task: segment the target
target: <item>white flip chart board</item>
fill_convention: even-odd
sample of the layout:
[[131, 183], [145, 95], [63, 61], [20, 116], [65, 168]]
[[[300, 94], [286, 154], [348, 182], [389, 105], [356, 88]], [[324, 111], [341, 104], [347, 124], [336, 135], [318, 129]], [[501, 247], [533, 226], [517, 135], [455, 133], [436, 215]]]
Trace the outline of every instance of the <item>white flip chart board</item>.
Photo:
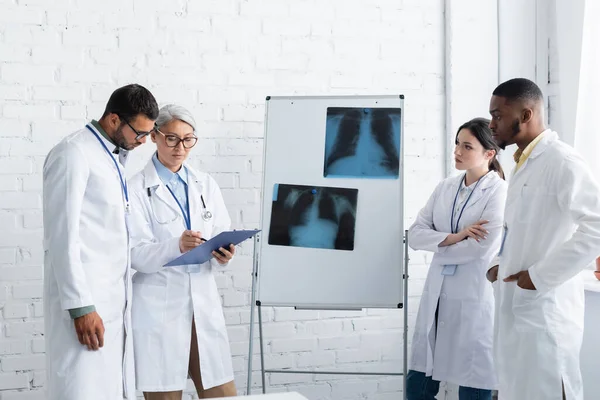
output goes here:
[[403, 188], [403, 95], [373, 96], [268, 97], [266, 103], [263, 184], [261, 221], [261, 237], [257, 251], [259, 267], [257, 300], [263, 305], [324, 309], [391, 308], [401, 307], [403, 296], [402, 272], [404, 263]]

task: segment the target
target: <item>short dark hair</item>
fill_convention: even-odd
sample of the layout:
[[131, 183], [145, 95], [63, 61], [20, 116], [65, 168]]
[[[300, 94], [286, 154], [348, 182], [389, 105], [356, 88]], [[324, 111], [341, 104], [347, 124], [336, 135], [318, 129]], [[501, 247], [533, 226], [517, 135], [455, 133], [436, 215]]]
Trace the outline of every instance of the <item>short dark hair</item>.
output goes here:
[[543, 95], [540, 89], [533, 81], [523, 78], [514, 78], [501, 84], [493, 91], [493, 95], [505, 98], [509, 101], [520, 101], [524, 102], [529, 101], [536, 102], [543, 101]]
[[138, 84], [130, 84], [114, 90], [107, 103], [103, 117], [113, 113], [119, 115], [120, 118], [128, 122], [135, 118], [136, 116], [141, 114], [152, 120], [156, 120], [159, 113], [158, 105], [155, 98], [149, 90]]

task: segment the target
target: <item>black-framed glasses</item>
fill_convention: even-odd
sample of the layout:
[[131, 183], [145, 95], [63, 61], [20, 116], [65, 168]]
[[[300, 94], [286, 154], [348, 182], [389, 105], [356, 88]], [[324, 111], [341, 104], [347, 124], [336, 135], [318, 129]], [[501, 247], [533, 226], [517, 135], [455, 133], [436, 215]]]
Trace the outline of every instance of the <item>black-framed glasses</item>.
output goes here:
[[157, 128], [155, 128], [156, 131], [165, 137], [165, 141], [168, 147], [172, 147], [173, 148], [178, 146], [180, 142], [183, 143], [184, 148], [188, 149], [194, 147], [197, 142], [198, 138], [194, 136], [184, 137], [186, 138], [181, 138], [175, 135], [170, 134], [166, 134], [161, 131]]
[[157, 130], [156, 125], [152, 130], [145, 132], [147, 131], [139, 131], [134, 128], [127, 120], [119, 115], [119, 118], [127, 124], [132, 130], [136, 135], [135, 140], [138, 141], [143, 138], [149, 135], [155, 131]]

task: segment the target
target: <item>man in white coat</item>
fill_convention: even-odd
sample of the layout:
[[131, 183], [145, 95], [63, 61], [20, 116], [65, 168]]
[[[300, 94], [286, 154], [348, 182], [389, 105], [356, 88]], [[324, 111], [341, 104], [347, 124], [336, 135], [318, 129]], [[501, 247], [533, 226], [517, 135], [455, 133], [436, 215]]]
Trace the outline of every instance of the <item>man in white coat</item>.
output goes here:
[[131, 289], [129, 279], [130, 255], [128, 227], [129, 195], [124, 174], [124, 164], [128, 151], [145, 142], [146, 136], [154, 130], [154, 122], [158, 115], [158, 106], [152, 94], [144, 87], [133, 84], [117, 89], [111, 96], [101, 119], [89, 123], [82, 129], [66, 137], [50, 151], [45, 161], [43, 172], [44, 250], [45, 251], [44, 300], [47, 382], [47, 400], [98, 400], [135, 399], [135, 389], [130, 321]]
[[572, 147], [559, 140], [557, 133], [545, 128], [543, 97], [539, 87], [529, 80], [518, 78], [503, 83], [494, 90], [490, 105], [491, 120], [490, 127], [500, 148], [517, 143], [518, 149], [515, 155], [516, 166], [510, 179], [506, 204], [503, 240], [498, 258], [500, 262], [488, 271], [488, 279], [494, 283], [496, 299], [494, 354], [499, 383], [500, 400], [583, 400], [583, 393], [579, 362], [579, 355], [582, 339], [584, 315], [584, 295], [582, 283], [577, 275], [600, 254], [600, 188], [587, 165]]

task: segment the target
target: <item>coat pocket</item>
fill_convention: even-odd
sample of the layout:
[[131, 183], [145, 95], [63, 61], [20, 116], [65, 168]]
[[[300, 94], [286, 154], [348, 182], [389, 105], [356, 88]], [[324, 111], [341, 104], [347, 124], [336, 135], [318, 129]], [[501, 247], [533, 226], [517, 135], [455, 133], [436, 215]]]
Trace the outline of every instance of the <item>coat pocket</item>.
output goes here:
[[515, 320], [515, 330], [522, 332], [529, 331], [548, 330], [548, 320], [554, 308], [554, 299], [552, 293], [541, 294], [538, 290], [527, 290], [515, 285], [512, 308]]
[[167, 286], [162, 286], [149, 284], [135, 283], [133, 285], [132, 314], [132, 326], [133, 330], [142, 330], [144, 331], [161, 329], [165, 319], [165, 314], [167, 306]]

